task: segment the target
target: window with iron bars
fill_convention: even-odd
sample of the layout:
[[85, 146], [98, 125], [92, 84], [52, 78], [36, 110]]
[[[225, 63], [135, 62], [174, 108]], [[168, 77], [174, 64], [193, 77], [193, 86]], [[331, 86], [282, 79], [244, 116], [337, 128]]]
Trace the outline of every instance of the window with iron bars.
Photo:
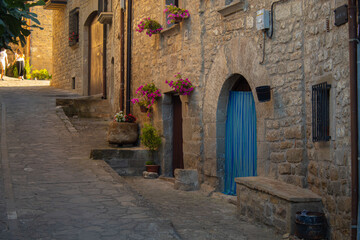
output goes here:
[[325, 142], [331, 140], [330, 133], [329, 109], [329, 103], [330, 91], [331, 85], [326, 82], [312, 86], [312, 134], [313, 142]]
[[76, 8], [69, 12], [69, 46], [73, 46], [77, 44], [79, 41], [79, 8]]

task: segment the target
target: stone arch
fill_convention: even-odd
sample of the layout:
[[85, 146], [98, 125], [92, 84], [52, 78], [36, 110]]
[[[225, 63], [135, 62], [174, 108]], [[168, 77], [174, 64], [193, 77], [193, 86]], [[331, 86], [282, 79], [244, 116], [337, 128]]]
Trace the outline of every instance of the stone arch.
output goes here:
[[216, 178], [216, 181], [210, 180], [211, 183], [216, 182], [218, 190], [223, 190], [225, 150], [225, 128], [227, 104], [229, 92], [239, 77], [240, 76], [244, 77], [249, 84], [254, 97], [257, 116], [257, 132], [258, 154], [258, 175], [263, 176], [267, 175], [268, 171], [269, 157], [267, 143], [265, 143], [265, 119], [273, 116], [273, 101], [265, 103], [259, 103], [256, 93], [255, 88], [262, 85], [271, 85], [270, 80], [265, 67], [259, 64], [261, 57], [261, 52], [252, 41], [247, 41], [239, 37], [233, 39], [224, 45], [219, 49], [208, 74], [205, 78], [205, 90], [203, 102], [204, 146], [204, 156], [203, 173], [206, 179]]

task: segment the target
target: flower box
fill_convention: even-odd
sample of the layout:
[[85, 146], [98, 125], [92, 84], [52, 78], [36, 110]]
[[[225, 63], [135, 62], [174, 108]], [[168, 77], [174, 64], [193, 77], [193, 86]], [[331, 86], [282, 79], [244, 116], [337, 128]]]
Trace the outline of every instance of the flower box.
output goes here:
[[109, 125], [108, 133], [107, 138], [108, 142], [112, 144], [124, 145], [127, 144], [133, 144], [133, 145], [137, 144], [139, 134], [138, 129], [138, 124], [136, 123], [124, 122], [111, 122]]

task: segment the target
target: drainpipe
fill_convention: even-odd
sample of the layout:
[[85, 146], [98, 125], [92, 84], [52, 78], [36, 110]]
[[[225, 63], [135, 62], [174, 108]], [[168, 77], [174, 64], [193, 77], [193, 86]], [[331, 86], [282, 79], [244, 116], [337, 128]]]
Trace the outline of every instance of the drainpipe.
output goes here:
[[[358, 113], [357, 111], [358, 123], [358, 150], [357, 148], [358, 154], [358, 174], [360, 171], [360, 163], [359, 165], [360, 157], [360, 126], [360, 112], [358, 108], [359, 108], [360, 104], [360, 73], [360, 44], [358, 44], [357, 45], [357, 105], [358, 103], [357, 107]], [[358, 0], [358, 13], [357, 11], [358, 17], [358, 21], [357, 36], [358, 40], [359, 40], [360, 36], [360, 0]], [[359, 213], [360, 207], [360, 203], [358, 200], [358, 208], [357, 210], [358, 214], [357, 218], [357, 222], [358, 223], [360, 222], [360, 211]], [[360, 239], [360, 227], [357, 223], [357, 235], [357, 239]], [[359, 190], [360, 184], [360, 179], [358, 175], [358, 190]], [[358, 41], [356, 42], [359, 43], [359, 41]]]
[[128, 13], [127, 26], [127, 68], [126, 91], [126, 114], [129, 114], [130, 112], [130, 95], [131, 75], [131, 53], [132, 41], [131, 43], [132, 35], [132, 0], [128, 0], [128, 4], [127, 11], [128, 9], [127, 15]]
[[351, 239], [356, 240], [357, 234], [357, 226], [358, 204], [358, 142], [358, 138], [357, 99], [357, 43], [356, 6], [356, 0], [348, 0], [349, 22], [349, 56], [350, 78], [350, 97], [351, 119], [351, 169], [352, 195], [351, 228]]
[[120, 96], [119, 103], [121, 112], [122, 111], [124, 111], [124, 95], [125, 91], [124, 87], [125, 83], [125, 64], [124, 60], [125, 56], [124, 51], [125, 47], [124, 30], [124, 8], [121, 8], [124, 6], [120, 6], [120, 51], [120, 76]]
[[[106, 99], [107, 97], [107, 76], [106, 72], [107, 66], [107, 29], [107, 24], [103, 24], [103, 94], [102, 99]], [[103, 10], [107, 11], [107, 1], [105, 0], [104, 2], [104, 6]]]

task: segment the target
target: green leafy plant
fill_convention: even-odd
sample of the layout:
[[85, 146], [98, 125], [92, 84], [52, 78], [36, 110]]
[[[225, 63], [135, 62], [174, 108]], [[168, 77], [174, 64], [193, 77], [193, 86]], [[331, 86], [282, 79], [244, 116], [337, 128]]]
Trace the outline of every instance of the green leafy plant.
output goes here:
[[[11, 44], [16, 44], [16, 45], [20, 42], [23, 47], [26, 43], [26, 37], [32, 34], [30, 28], [38, 28], [42, 29], [35, 13], [34, 12], [30, 12], [30, 8], [36, 6], [43, 5], [46, 3], [42, 0], [0, 0], [0, 47], [3, 47], [7, 49], [11, 49]], [[28, 25], [28, 21], [26, 20], [31, 20], [32, 25]]]
[[19, 77], [18, 70], [17, 66], [15, 65], [14, 64], [13, 71], [13, 77], [18, 78]]
[[159, 132], [150, 124], [144, 124], [144, 126], [142, 129], [142, 133], [140, 137], [141, 141], [142, 144], [152, 152], [156, 150], [160, 147], [162, 141]]
[[147, 162], [146, 160], [145, 165], [156, 165], [154, 161], [150, 160], [148, 161]]
[[31, 70], [33, 66], [31, 65], [30, 64], [30, 58], [26, 58], [25, 65], [26, 79], [31, 79]]
[[150, 37], [154, 34], [161, 32], [161, 30], [163, 30], [162, 26], [155, 20], [154, 20], [150, 18], [145, 18], [141, 21], [140, 21], [137, 27], [136, 31], [141, 33], [142, 32], [145, 30], [146, 30], [146, 34]]
[[52, 77], [48, 72], [46, 69], [43, 69], [39, 70], [34, 70], [31, 75], [31, 76], [34, 80], [35, 78], [39, 80], [47, 80], [52, 78]]

